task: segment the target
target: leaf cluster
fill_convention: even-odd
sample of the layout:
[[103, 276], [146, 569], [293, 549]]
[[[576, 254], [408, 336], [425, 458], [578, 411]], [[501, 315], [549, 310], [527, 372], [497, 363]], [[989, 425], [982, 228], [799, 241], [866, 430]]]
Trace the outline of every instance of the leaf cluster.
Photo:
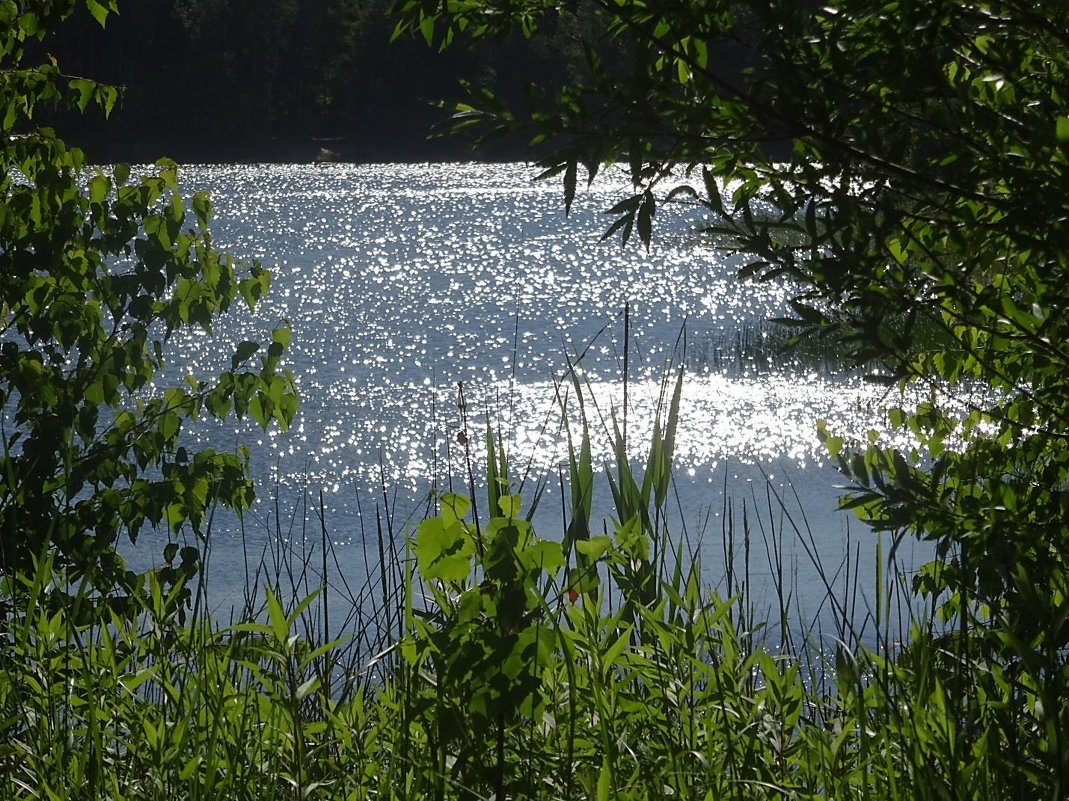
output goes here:
[[[178, 185], [176, 164], [162, 159], [150, 173], [136, 175], [123, 163], [107, 171], [87, 168], [80, 150], [67, 148], [52, 129], [34, 127], [39, 104], [65, 104], [80, 111], [93, 103], [110, 113], [118, 90], [83, 78], [66, 77], [54, 62], [27, 66], [27, 40], [41, 39], [73, 10], [74, 3], [7, 3], [0, 4], [0, 109], [4, 110], [0, 131], [0, 388], [2, 448], [0, 456], [0, 573], [27, 570], [33, 559], [52, 549], [72, 579], [91, 572], [103, 591], [130, 581], [114, 548], [121, 534], [135, 541], [146, 526], [175, 532], [187, 525], [199, 536], [215, 503], [242, 510], [253, 500], [245, 453], [192, 452], [183, 445], [183, 428], [201, 417], [251, 416], [259, 425], [288, 425], [297, 407], [293, 378], [280, 364], [290, 333], [279, 327], [258, 366], [248, 365], [258, 345], [240, 343], [228, 369], [212, 379], [190, 376], [179, 386], [157, 387], [173, 334], [192, 329], [210, 331], [213, 321], [240, 299], [250, 310], [267, 292], [270, 274], [258, 263], [242, 264], [215, 249], [208, 229], [212, 203], [203, 193], [184, 200]], [[87, 9], [103, 24], [115, 6], [89, 0]], [[197, 567], [196, 552], [182, 551], [182, 573]], [[178, 548], [164, 553], [170, 565]]]

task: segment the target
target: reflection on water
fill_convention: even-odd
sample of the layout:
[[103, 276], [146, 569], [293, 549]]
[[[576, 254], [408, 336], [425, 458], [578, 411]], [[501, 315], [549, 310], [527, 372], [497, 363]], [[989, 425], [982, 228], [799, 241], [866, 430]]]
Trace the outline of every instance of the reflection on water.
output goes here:
[[731, 354], [736, 332], [784, 311], [787, 287], [774, 283], [738, 283], [733, 276], [743, 258], [713, 248], [695, 233], [702, 220], [690, 207], [668, 206], [658, 214], [658, 237], [651, 252], [597, 241], [607, 222], [600, 212], [621, 189], [605, 180], [578, 198], [570, 218], [563, 217], [557, 187], [531, 183], [529, 171], [518, 165], [188, 167], [182, 176], [188, 189], [209, 188], [216, 204], [216, 241], [238, 254], [259, 257], [275, 272], [271, 294], [252, 321], [236, 318], [214, 338], [195, 336], [175, 348], [196, 368], [213, 364], [223, 344], [259, 337], [271, 326], [287, 320], [295, 332], [289, 358], [302, 394], [302, 416], [292, 435], [264, 437], [267, 454], [299, 456], [316, 482], [343, 481], [388, 456], [391, 481], [423, 479], [435, 437], [455, 424], [455, 388], [463, 381], [474, 409], [517, 410], [511, 423], [520, 444], [533, 444], [546, 416], [556, 414], [554, 384], [581, 354], [581, 371], [607, 414], [610, 400], [620, 405], [624, 303], [631, 302], [633, 421], [640, 427], [668, 359], [681, 360], [681, 332], [694, 349], [725, 344], [731, 370], [687, 377], [681, 461], [694, 469], [729, 456], [765, 460], [783, 456], [801, 464], [819, 459], [813, 436], [815, 420], [823, 417], [839, 428], [862, 431], [877, 420], [881, 390], [807, 368], [757, 375]]
[[[240, 256], [261, 258], [275, 273], [271, 294], [252, 318], [238, 314], [216, 329], [213, 337], [195, 334], [176, 344], [173, 370], [210, 372], [233, 344], [245, 338], [264, 340], [273, 326], [287, 320], [294, 332], [288, 358], [303, 400], [299, 419], [287, 435], [250, 429], [198, 432], [218, 448], [243, 440], [254, 447], [254, 469], [266, 496], [277, 486], [286, 522], [302, 488], [324, 489], [331, 535], [341, 547], [361, 551], [360, 518], [385, 484], [401, 508], [414, 506], [429, 488], [429, 476], [459, 476], [457, 385], [465, 386], [471, 428], [483, 429], [487, 415], [502, 431], [516, 465], [530, 465], [534, 474], [555, 470], [565, 454], [559, 400], [571, 390], [567, 364], [579, 360], [598, 462], [609, 458], [610, 409], [622, 409], [623, 306], [631, 304], [631, 357], [628, 416], [632, 456], [640, 458], [667, 363], [718, 364], [686, 376], [677, 449], [680, 523], [719, 539], [724, 492], [740, 500], [767, 482], [797, 502], [833, 555], [847, 536], [847, 520], [833, 511], [838, 476], [823, 463], [813, 432], [818, 418], [848, 436], [879, 427], [884, 390], [803, 364], [772, 367], [748, 361], [737, 332], [760, 332], [762, 320], [783, 313], [788, 289], [774, 282], [739, 284], [733, 276], [744, 260], [699, 237], [702, 220], [693, 207], [672, 204], [659, 210], [653, 249], [597, 241], [610, 220], [601, 213], [619, 197], [627, 179], [607, 176], [577, 198], [570, 216], [565, 217], [557, 185], [535, 184], [523, 165], [191, 166], [180, 176], [187, 191], [210, 190], [216, 208], [215, 241]], [[213, 563], [224, 575], [234, 560], [226, 555], [234, 524], [218, 525]], [[268, 527], [300, 530], [277, 521], [246, 525], [246, 536], [266, 538]], [[560, 504], [551, 481], [542, 504]], [[259, 507], [258, 520], [273, 520], [274, 506]], [[559, 505], [545, 523], [559, 526]], [[565, 404], [575, 426], [578, 406]]]

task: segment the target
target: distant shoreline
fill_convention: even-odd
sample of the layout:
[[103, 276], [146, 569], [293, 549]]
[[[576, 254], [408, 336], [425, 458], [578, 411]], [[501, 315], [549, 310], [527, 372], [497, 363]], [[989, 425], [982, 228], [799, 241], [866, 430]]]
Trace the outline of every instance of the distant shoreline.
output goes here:
[[184, 164], [232, 163], [237, 164], [272, 163], [400, 163], [468, 161], [501, 162], [532, 160], [532, 154], [522, 147], [498, 147], [491, 149], [476, 149], [466, 141], [456, 138], [411, 141], [401, 138], [389, 143], [341, 137], [311, 137], [299, 139], [246, 141], [176, 139], [167, 135], [125, 136], [80, 132], [73, 136], [65, 136], [60, 129], [59, 136], [70, 146], [82, 148], [90, 163], [151, 163], [164, 156]]

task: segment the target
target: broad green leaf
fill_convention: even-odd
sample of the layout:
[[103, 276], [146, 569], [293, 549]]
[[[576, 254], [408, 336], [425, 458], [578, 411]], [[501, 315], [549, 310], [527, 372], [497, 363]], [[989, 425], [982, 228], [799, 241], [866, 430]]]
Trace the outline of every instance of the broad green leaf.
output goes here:
[[597, 535], [585, 540], [578, 540], [573, 544], [577, 551], [585, 556], [592, 561], [598, 560], [611, 550], [612, 544], [610, 538], [605, 535]]
[[516, 518], [520, 518], [521, 514], [522, 500], [519, 495], [501, 495], [498, 500], [498, 505], [502, 516], [508, 519]]
[[105, 24], [110, 9], [111, 3], [104, 4], [98, 0], [86, 0], [86, 5], [93, 18], [103, 27]]
[[237, 348], [231, 362], [231, 370], [237, 370], [239, 366], [245, 363], [259, 348], [259, 343], [248, 341], [247, 340], [240, 343]]
[[466, 579], [471, 571], [471, 559], [475, 550], [473, 541], [458, 523], [449, 524], [441, 517], [425, 519], [418, 527], [413, 547], [420, 573], [425, 579], [437, 579], [449, 582], [458, 582]]
[[440, 503], [442, 512], [442, 518], [448, 526], [463, 520], [467, 515], [471, 507], [471, 503], [468, 497], [453, 493], [443, 493]]
[[525, 550], [523, 556], [525, 563], [534, 568], [539, 569], [551, 575], [565, 566], [565, 557], [560, 543], [544, 540], [540, 540]]
[[281, 345], [283, 349], [289, 347], [291, 341], [292, 333], [291, 329], [288, 327], [280, 327], [272, 330], [272, 341]]

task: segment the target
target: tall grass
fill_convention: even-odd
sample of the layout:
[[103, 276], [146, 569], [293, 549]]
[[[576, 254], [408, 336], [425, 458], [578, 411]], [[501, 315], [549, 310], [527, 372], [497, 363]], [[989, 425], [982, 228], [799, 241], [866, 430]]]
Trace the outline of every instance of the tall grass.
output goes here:
[[[394, 546], [391, 517], [380, 515], [363, 585], [326, 587], [332, 553], [321, 499], [316, 503], [319, 547], [300, 554], [266, 551], [250, 569], [250, 592], [238, 621], [211, 620], [202, 601], [206, 587], [193, 588], [194, 608], [184, 610], [181, 585], [165, 586], [150, 572], [132, 611], [109, 607], [85, 584], [59, 589], [64, 577], [45, 554], [32, 574], [5, 578], [8, 606], [0, 640], [0, 799], [256, 799], [705, 799], [822, 798], [876, 799], [1057, 798], [1060, 733], [1050, 730], [1030, 668], [985, 657], [914, 603], [915, 596], [879, 553], [874, 608], [858, 614], [856, 581], [835, 584], [834, 571], [855, 568], [847, 552], [842, 565], [822, 566], [834, 631], [803, 631], [778, 542], [814, 536], [778, 495], [724, 509], [722, 539], [727, 571], [720, 594], [706, 586], [697, 543], [671, 528], [672, 460], [682, 375], [666, 370], [659, 410], [642, 466], [627, 458], [627, 408], [602, 410], [583, 402], [562, 477], [561, 539], [540, 537], [516, 488], [503, 438], [488, 425], [482, 442], [466, 441], [466, 491], [441, 495], [435, 508]], [[615, 509], [611, 521], [590, 518], [598, 472], [591, 461], [591, 439], [600, 429], [613, 439], [615, 459], [603, 469]], [[776, 606], [766, 616], [754, 604], [750, 579], [751, 543], [766, 541]], [[588, 392], [577, 368], [568, 377], [574, 399]], [[485, 475], [474, 476], [475, 449], [484, 449]]]

